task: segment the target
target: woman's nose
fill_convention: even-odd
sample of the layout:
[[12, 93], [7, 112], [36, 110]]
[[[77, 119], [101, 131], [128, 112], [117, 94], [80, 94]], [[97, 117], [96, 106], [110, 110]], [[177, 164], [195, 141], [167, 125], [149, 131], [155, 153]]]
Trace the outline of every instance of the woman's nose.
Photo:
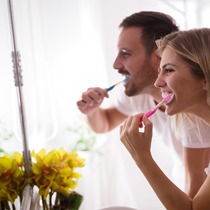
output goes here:
[[160, 88], [164, 86], [165, 86], [166, 83], [165, 82], [161, 77], [161, 75], [159, 75], [156, 80], [154, 84], [155, 87]]

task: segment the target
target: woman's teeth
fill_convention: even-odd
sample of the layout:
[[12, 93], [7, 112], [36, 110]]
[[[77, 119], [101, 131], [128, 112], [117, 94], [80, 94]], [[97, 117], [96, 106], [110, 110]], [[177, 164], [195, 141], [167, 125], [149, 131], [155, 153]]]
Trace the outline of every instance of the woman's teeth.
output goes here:
[[164, 98], [170, 94], [172, 92], [165, 91], [167, 92], [162, 92], [162, 97]]

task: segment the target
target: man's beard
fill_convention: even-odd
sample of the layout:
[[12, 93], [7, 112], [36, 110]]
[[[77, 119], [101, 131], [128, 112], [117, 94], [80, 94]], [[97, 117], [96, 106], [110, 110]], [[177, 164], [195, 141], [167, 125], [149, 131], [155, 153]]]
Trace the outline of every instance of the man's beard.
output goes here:
[[157, 78], [156, 72], [152, 72], [152, 70], [149, 74], [145, 75], [139, 76], [141, 78], [141, 82], [140, 80], [139, 83], [137, 79], [136, 83], [133, 83], [132, 79], [130, 80], [128, 85], [126, 89], [125, 90], [125, 94], [130, 97], [133, 96], [135, 96], [141, 94], [147, 94], [150, 89], [154, 87], [154, 83], [156, 80], [156, 76]]
[[139, 92], [138, 90], [133, 83], [132, 86], [125, 89], [125, 94], [130, 97], [134, 96], [139, 94], [140, 90]]
[[[149, 57], [145, 59], [140, 71], [139, 70], [139, 74], [136, 74], [134, 79], [130, 78], [130, 79], [128, 82], [128, 84], [125, 90], [125, 94], [130, 97], [142, 94], [147, 94], [149, 89], [153, 87], [154, 87], [154, 82], [155, 82], [158, 75], [157, 71], [154, 69], [151, 63], [151, 58], [149, 55]], [[124, 69], [122, 69], [118, 71], [120, 72], [118, 73], [126, 74], [127, 72], [130, 73]], [[141, 79], [139, 81], [137, 78], [137, 77]], [[134, 80], [135, 82], [135, 83], [133, 82]]]

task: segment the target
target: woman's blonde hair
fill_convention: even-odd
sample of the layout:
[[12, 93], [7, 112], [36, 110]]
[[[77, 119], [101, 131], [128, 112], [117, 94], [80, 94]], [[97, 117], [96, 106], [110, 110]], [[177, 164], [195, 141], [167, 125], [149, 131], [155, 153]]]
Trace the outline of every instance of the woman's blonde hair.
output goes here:
[[159, 53], [161, 54], [163, 50], [167, 47], [169, 47], [173, 49], [189, 66], [191, 70], [192, 74], [196, 75], [195, 76], [205, 80], [206, 85], [207, 89], [207, 103], [210, 107], [210, 28], [202, 28], [198, 29], [194, 29], [183, 31], [175, 32], [165, 36], [165, 37], [161, 39], [156, 41], [158, 48]]

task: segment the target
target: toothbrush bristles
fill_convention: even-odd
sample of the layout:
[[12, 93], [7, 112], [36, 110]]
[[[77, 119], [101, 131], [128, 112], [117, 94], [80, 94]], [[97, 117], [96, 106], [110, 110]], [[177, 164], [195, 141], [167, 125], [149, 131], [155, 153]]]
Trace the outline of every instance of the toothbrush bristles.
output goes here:
[[174, 96], [174, 95], [175, 94], [171, 93], [167, 95], [163, 100], [165, 103], [166, 104], [170, 103], [172, 100]]
[[125, 76], [127, 77], [123, 80], [107, 88], [106, 87], [107, 92], [111, 90], [119, 84], [124, 83], [124, 84], [128, 82], [129, 78], [130, 77]]

